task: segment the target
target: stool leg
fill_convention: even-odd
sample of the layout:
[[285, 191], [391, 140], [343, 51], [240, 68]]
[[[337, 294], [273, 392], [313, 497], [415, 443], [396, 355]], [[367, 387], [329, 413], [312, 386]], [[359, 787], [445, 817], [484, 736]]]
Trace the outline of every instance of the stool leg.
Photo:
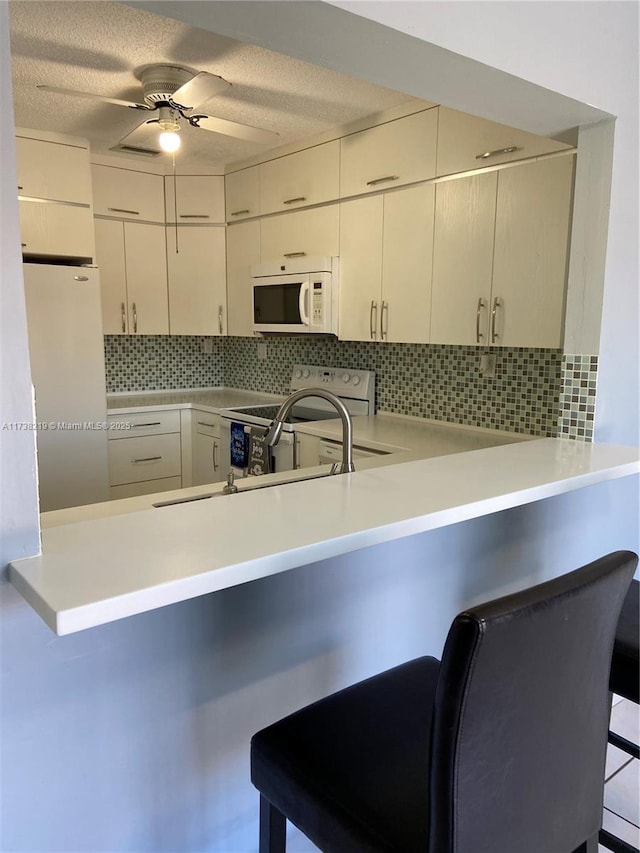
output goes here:
[[598, 834], [595, 834], [580, 845], [573, 853], [597, 853], [598, 849]]
[[259, 853], [285, 853], [286, 845], [286, 817], [268, 801], [264, 796], [260, 795], [260, 820], [259, 843]]

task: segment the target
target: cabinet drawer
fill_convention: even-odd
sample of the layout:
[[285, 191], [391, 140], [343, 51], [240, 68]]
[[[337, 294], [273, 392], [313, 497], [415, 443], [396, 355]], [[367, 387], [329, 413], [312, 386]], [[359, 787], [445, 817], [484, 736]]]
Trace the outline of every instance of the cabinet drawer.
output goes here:
[[258, 165], [226, 175], [225, 180], [225, 191], [226, 217], [228, 222], [234, 222], [245, 218], [260, 215], [260, 186], [259, 182], [260, 170]]
[[437, 129], [438, 120], [437, 109], [430, 109], [341, 138], [341, 165], [340, 194], [341, 198], [429, 179], [435, 177]]
[[111, 486], [109, 490], [109, 496], [110, 500], [114, 500], [150, 494], [182, 488], [182, 482], [181, 477], [173, 477], [116, 486]]
[[194, 425], [196, 433], [206, 435], [213, 437], [220, 437], [220, 416], [202, 411], [193, 411]]
[[337, 256], [339, 252], [339, 204], [308, 210], [303, 210], [264, 219], [260, 222], [261, 261], [279, 261], [287, 257], [304, 255], [311, 256]]
[[167, 410], [165, 411], [151, 411], [126, 414], [112, 414], [108, 416], [110, 427], [108, 434], [109, 439], [117, 439], [128, 440], [135, 437], [169, 433], [180, 433], [180, 410]]
[[111, 486], [177, 476], [181, 476], [181, 443], [179, 434], [167, 434], [165, 435], [147, 436], [136, 438], [128, 438], [109, 442], [109, 478]]
[[441, 176], [471, 170], [571, 148], [571, 146], [561, 142], [473, 116], [444, 107], [439, 107], [437, 175]]
[[166, 223], [175, 223], [177, 209], [177, 223], [182, 224], [203, 224], [224, 223], [225, 217], [224, 176], [202, 176], [180, 176], [176, 178], [177, 194], [177, 205], [174, 190], [174, 181], [172, 176], [165, 176]]
[[260, 213], [264, 214], [289, 210], [296, 207], [307, 206], [337, 199], [339, 192], [340, 156], [339, 140], [324, 144], [261, 164], [260, 169]]
[[92, 165], [92, 171], [94, 214], [127, 219], [164, 223], [165, 206], [164, 201], [164, 184], [162, 176], [125, 169], [96, 165]]
[[17, 136], [16, 141], [16, 149], [18, 180], [18, 191], [20, 195], [91, 205], [92, 201], [90, 161], [88, 148], [39, 140]]

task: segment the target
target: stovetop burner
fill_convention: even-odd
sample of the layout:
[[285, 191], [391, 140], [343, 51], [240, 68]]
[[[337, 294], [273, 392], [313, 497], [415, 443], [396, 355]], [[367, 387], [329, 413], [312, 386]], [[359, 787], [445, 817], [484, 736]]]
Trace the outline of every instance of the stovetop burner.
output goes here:
[[[302, 407], [294, 407], [285, 420], [284, 423], [294, 424], [318, 420], [333, 419], [339, 416], [334, 410], [328, 411], [315, 410]], [[244, 415], [264, 419], [271, 422], [275, 417], [281, 405], [264, 405], [262, 406], [251, 406], [244, 408], [237, 408], [233, 410], [233, 414]]]

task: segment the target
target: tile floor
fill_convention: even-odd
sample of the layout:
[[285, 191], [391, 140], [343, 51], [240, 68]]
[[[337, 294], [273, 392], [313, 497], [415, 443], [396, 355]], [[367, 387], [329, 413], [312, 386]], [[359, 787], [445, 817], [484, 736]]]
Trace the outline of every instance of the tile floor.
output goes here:
[[[607, 756], [603, 822], [603, 827], [613, 834], [640, 849], [640, 762], [615, 747], [609, 746]], [[611, 719], [611, 729], [635, 743], [640, 743], [640, 709], [638, 705], [615, 696]], [[604, 847], [600, 846], [599, 853], [607, 853]]]

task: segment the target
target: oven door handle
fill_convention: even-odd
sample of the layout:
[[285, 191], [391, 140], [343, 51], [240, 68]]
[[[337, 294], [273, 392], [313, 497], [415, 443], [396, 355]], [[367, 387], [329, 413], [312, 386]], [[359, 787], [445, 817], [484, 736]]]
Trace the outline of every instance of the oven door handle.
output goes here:
[[299, 309], [301, 320], [304, 325], [309, 326], [308, 304], [309, 288], [309, 281], [305, 281], [301, 283], [299, 297]]

